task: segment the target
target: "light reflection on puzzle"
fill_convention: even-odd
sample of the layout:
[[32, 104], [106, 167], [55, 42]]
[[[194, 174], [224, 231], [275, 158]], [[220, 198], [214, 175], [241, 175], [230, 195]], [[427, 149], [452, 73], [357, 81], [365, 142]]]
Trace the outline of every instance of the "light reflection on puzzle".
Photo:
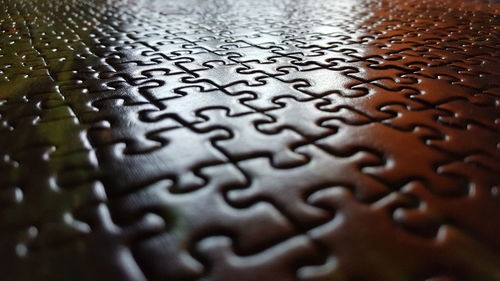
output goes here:
[[287, 1], [84, 1], [0, 0], [0, 280], [113, 280], [434, 281], [500, 281], [500, 179], [499, 125], [500, 65], [500, 4], [469, 1]]

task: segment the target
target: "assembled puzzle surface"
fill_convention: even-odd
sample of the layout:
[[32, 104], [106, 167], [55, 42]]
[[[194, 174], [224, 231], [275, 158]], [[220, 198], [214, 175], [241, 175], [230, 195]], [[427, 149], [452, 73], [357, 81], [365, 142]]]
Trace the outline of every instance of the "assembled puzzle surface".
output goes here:
[[0, 0], [0, 280], [13, 281], [143, 280], [314, 281], [500, 281], [500, 115], [500, 4], [469, 1], [338, 0], [310, 1], [268, 1]]

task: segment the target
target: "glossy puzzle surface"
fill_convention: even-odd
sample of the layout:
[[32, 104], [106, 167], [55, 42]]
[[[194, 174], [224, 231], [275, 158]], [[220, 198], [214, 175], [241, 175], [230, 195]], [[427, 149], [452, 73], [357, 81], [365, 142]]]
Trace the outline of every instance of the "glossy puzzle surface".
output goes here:
[[302, 281], [500, 281], [500, 115], [500, 4], [483, 2], [377, 0], [260, 1], [0, 0], [0, 280], [13, 281], [143, 280]]

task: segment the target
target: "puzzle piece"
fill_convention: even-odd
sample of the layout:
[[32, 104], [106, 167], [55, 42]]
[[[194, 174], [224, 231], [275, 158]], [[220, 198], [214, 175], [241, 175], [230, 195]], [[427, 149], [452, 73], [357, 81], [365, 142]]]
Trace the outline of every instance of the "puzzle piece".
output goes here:
[[[102, 158], [98, 160], [105, 166], [101, 171], [103, 174], [103, 182], [113, 186], [115, 191], [119, 193], [127, 191], [130, 187], [139, 186], [148, 182], [153, 178], [157, 179], [164, 178], [172, 178], [176, 180], [176, 184], [182, 189], [190, 189], [198, 187], [204, 184], [203, 179], [196, 175], [195, 170], [203, 166], [217, 164], [227, 161], [226, 155], [211, 147], [211, 140], [215, 138], [227, 139], [228, 135], [225, 131], [210, 132], [201, 134], [188, 128], [187, 127], [172, 127], [150, 134], [148, 138], [162, 144], [151, 149], [144, 153], [138, 153], [126, 154], [127, 143], [119, 142], [97, 148]], [[133, 173], [126, 173], [117, 179], [111, 172], [117, 170], [128, 170], [132, 171], [136, 165], [140, 165], [144, 168], [143, 172], [137, 174]], [[188, 148], [193, 145], [197, 147], [204, 147], [204, 151], [193, 155]], [[106, 161], [106, 159], [116, 159], [120, 161]], [[148, 159], [150, 160], [157, 159], [157, 161], [144, 161]], [[180, 153], [185, 153], [181, 158]]]
[[[422, 127], [414, 128], [410, 133], [403, 131], [397, 130], [379, 123], [371, 123], [359, 126], [345, 125], [334, 119], [322, 122], [323, 126], [338, 129], [337, 133], [315, 142], [321, 147], [335, 154], [340, 154], [351, 153], [360, 149], [379, 152], [380, 156], [386, 159], [385, 166], [379, 167], [365, 167], [363, 171], [377, 176], [378, 178], [388, 182], [393, 186], [399, 186], [416, 177], [421, 177], [431, 185], [432, 190], [440, 194], [446, 194], [460, 191], [460, 182], [453, 178], [442, 174], [437, 171], [437, 167], [448, 159], [446, 153], [438, 150], [429, 149], [425, 142], [426, 139], [439, 138], [435, 131]], [[404, 143], [415, 149], [409, 150], [404, 146], [397, 145], [397, 143]], [[412, 163], [411, 166], [400, 165], [399, 163]], [[385, 135], [391, 135], [391, 139], [381, 137]], [[418, 170], [418, 175], [414, 173]], [[405, 151], [397, 151], [401, 149]], [[421, 153], [425, 150], [425, 154]]]
[[[241, 188], [245, 182], [244, 176], [237, 170], [229, 165], [221, 165], [205, 168], [200, 172], [209, 179], [206, 186], [193, 192], [178, 194], [178, 187], [170, 181], [164, 180], [148, 186], [135, 193], [119, 198], [111, 204], [111, 211], [122, 214], [117, 218], [127, 225], [129, 220], [145, 212], [152, 212], [163, 218], [169, 225], [169, 231], [158, 236], [150, 237], [137, 246], [137, 251], [148, 255], [140, 255], [138, 263], [144, 263], [154, 278], [171, 278], [180, 279], [186, 276], [200, 276], [202, 265], [191, 257], [189, 251], [195, 240], [205, 236], [220, 233], [243, 238], [236, 246], [239, 251], [249, 252], [256, 248], [266, 247], [284, 235], [291, 236], [292, 227], [280, 213], [267, 203], [260, 203], [250, 208], [234, 208], [226, 203], [223, 196], [224, 189], [231, 188]], [[263, 228], [248, 229], [247, 225], [257, 225], [258, 222]], [[165, 264], [176, 264], [165, 272]], [[265, 236], [255, 235], [263, 231], [267, 232]], [[170, 250], [164, 251], [164, 246]], [[226, 219], [220, 221], [221, 216]]]
[[[241, 205], [255, 204], [259, 199], [266, 198], [273, 203], [292, 221], [301, 227], [308, 227], [322, 221], [328, 217], [325, 213], [306, 205], [304, 201], [303, 196], [312, 192], [316, 189], [331, 185], [345, 184], [354, 189], [357, 196], [361, 200], [370, 200], [388, 191], [387, 187], [361, 172], [359, 167], [379, 165], [379, 158], [367, 152], [361, 152], [342, 157], [331, 155], [317, 147], [312, 145], [298, 147], [297, 151], [302, 153], [311, 159], [307, 164], [291, 169], [275, 169], [267, 158], [259, 158], [240, 162], [239, 166], [243, 168], [251, 178], [255, 179], [248, 189], [234, 190], [229, 193], [230, 202]], [[297, 204], [287, 204], [291, 201]], [[353, 183], [352, 178], [357, 178]]]
[[273, 119], [265, 114], [255, 113], [243, 115], [235, 117], [229, 122], [227, 116], [228, 112], [224, 109], [203, 110], [199, 115], [209, 121], [195, 124], [195, 128], [204, 132], [220, 129], [227, 130], [231, 137], [224, 139], [213, 139], [214, 143], [229, 155], [232, 159], [241, 159], [258, 156], [270, 156], [274, 165], [279, 166], [288, 166], [306, 162], [306, 158], [302, 155], [292, 151], [292, 146], [305, 142], [305, 138], [294, 132], [286, 129], [274, 134], [254, 134], [259, 129], [255, 127], [258, 123], [268, 122]]
[[287, 73], [276, 78], [287, 83], [300, 82], [294, 86], [308, 94], [315, 96], [322, 96], [333, 93], [337, 93], [344, 96], [356, 96], [363, 95], [365, 92], [354, 89], [350, 89], [354, 86], [361, 84], [361, 82], [336, 71], [324, 68], [310, 69], [306, 71], [299, 71], [299, 69], [292, 68], [288, 68]]
[[[339, 187], [334, 187], [329, 189], [321, 190], [309, 197], [310, 202], [336, 213], [335, 217], [328, 223], [310, 231], [308, 236], [331, 251], [324, 265], [317, 269], [309, 267], [302, 268], [299, 274], [302, 280], [341, 280], [346, 276], [360, 279], [385, 280], [419, 280], [421, 274], [430, 270], [427, 266], [439, 264], [444, 267], [462, 265], [464, 269], [461, 276], [482, 276], [487, 280], [494, 280], [498, 274], [494, 261], [490, 260], [494, 254], [488, 248], [469, 237], [458, 229], [445, 225], [441, 226], [435, 238], [431, 239], [423, 239], [396, 228], [392, 223], [387, 210], [390, 206], [390, 201], [386, 203], [382, 199], [369, 207], [358, 203], [346, 189]], [[469, 249], [475, 253], [474, 257], [456, 252], [455, 247], [456, 243], [465, 243]], [[377, 243], [361, 244], [367, 242], [366, 235], [377, 235], [376, 239]], [[397, 265], [386, 270], [372, 270], [380, 267], [379, 263]], [[399, 249], [408, 249], [412, 249], [412, 256], [401, 253]], [[353, 258], [345, 257], [353, 254]], [[427, 257], [424, 260], [418, 257]], [[428, 263], [429, 258], [433, 261]]]
[[[257, 79], [265, 76], [263, 74], [257, 73], [246, 73], [242, 71], [250, 69], [242, 65], [234, 64], [225, 65], [217, 62], [205, 62], [206, 68], [198, 71], [193, 71], [195, 78], [189, 78], [183, 79], [184, 82], [191, 83], [202, 83], [207, 90], [214, 89], [217, 87], [225, 87], [230, 86], [238, 82], [244, 82], [251, 86], [264, 84]], [[197, 74], [202, 71], [202, 74]]]
[[297, 269], [297, 264], [308, 258], [314, 258], [317, 250], [312, 242], [305, 237], [297, 236], [260, 253], [250, 256], [240, 256], [234, 253], [230, 240], [226, 237], [212, 237], [202, 241], [198, 247], [198, 251], [202, 255], [208, 258], [211, 269], [209, 276], [210, 280], [232, 280], [233, 276], [242, 276], [242, 280], [246, 280], [265, 279], [273, 277], [277, 280], [289, 280], [293, 278]]
[[263, 111], [280, 107], [273, 101], [277, 98], [284, 96], [288, 96], [293, 97], [297, 100], [309, 100], [312, 96], [306, 94], [296, 89], [290, 84], [278, 83], [280, 82], [270, 77], [266, 77], [258, 80], [264, 83], [263, 85], [254, 86], [250, 86], [243, 82], [242, 82], [223, 88], [231, 94], [239, 94], [248, 93], [254, 96], [254, 98], [242, 101], [240, 102], [259, 111]]
[[[171, 115], [177, 116], [182, 120], [189, 123], [192, 123], [201, 119], [197, 116], [198, 113], [204, 110], [212, 108], [228, 108], [230, 112], [228, 114], [229, 116], [245, 114], [254, 111], [242, 103], [243, 100], [249, 100], [254, 97], [250, 94], [243, 93], [234, 96], [217, 89], [210, 91], [204, 91], [199, 87], [186, 87], [175, 91], [181, 96], [174, 98], [166, 99], [161, 102], [165, 105], [166, 109], [154, 113], [166, 116]], [[198, 107], [193, 105], [197, 104], [201, 105]]]

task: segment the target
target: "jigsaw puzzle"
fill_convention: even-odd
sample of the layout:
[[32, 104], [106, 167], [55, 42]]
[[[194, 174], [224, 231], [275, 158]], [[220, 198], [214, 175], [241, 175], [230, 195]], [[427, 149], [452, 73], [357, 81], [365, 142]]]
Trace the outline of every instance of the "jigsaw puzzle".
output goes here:
[[371, 0], [179, 1], [157, 0], [0, 0], [0, 281], [153, 280], [258, 281], [500, 281], [500, 4], [491, 1]]

